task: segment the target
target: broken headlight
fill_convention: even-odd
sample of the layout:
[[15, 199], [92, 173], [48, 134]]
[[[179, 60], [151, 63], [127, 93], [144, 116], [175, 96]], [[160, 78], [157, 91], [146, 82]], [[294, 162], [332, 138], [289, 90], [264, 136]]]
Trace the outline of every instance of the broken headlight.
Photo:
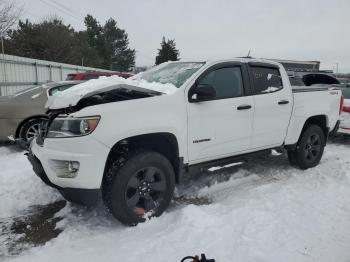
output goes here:
[[84, 136], [89, 134], [93, 132], [96, 128], [99, 122], [100, 118], [99, 116], [92, 116], [94, 117], [74, 118], [57, 118], [53, 120], [50, 126], [48, 131], [47, 138], [58, 138], [71, 137]]

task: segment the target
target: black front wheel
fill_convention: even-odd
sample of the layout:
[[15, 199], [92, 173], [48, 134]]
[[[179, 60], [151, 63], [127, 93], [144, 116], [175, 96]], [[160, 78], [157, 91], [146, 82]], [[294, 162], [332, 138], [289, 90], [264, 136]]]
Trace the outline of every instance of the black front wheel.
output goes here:
[[323, 130], [319, 126], [315, 125], [309, 125], [302, 134], [297, 145], [296, 149], [292, 151], [288, 151], [288, 157], [292, 165], [295, 165], [302, 169], [310, 168], [315, 166], [319, 163], [321, 159], [323, 154], [326, 141], [325, 135]]
[[160, 216], [169, 205], [173, 195], [175, 184], [175, 176], [173, 167], [167, 158], [157, 152], [149, 151], [143, 151], [133, 155], [120, 166], [120, 160], [116, 160], [110, 167], [107, 174], [111, 178], [108, 183], [104, 185], [103, 191], [105, 203], [113, 215], [121, 222], [128, 225], [135, 225], [140, 222], [144, 222], [147, 217]]

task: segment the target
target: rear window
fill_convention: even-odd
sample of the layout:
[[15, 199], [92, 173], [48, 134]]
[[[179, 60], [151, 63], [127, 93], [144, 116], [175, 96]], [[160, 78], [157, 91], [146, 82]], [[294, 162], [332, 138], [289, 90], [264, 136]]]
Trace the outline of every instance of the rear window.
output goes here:
[[101, 74], [102, 75], [98, 75], [90, 74], [91, 75], [86, 75], [82, 77], [82, 80], [87, 80], [96, 79], [100, 77], [101, 76], [105, 76]]
[[282, 80], [278, 69], [277, 68], [273, 68], [258, 66], [251, 66], [251, 70], [253, 75], [253, 79], [254, 89], [256, 94], [263, 94], [277, 91], [283, 88]]
[[66, 80], [74, 80], [75, 76], [77, 75], [75, 74], [68, 74], [66, 78]]
[[75, 85], [76, 84], [69, 84], [67, 85], [57, 86], [50, 89], [49, 90], [49, 96], [51, 96], [55, 94], [63, 91]]

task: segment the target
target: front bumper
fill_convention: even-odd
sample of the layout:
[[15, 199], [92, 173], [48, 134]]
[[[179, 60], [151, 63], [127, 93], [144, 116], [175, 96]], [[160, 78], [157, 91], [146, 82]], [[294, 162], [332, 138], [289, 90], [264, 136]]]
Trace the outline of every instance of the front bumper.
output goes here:
[[[100, 191], [105, 165], [109, 152], [109, 148], [92, 138], [85, 137], [71, 138], [59, 138], [45, 139], [43, 146], [38, 145], [35, 138], [31, 143], [28, 158], [32, 165], [35, 173], [41, 178], [43, 182], [52, 187], [58, 189], [63, 196], [68, 200], [80, 204], [91, 205], [96, 204]], [[80, 162], [80, 166], [76, 176], [73, 178], [68, 178], [58, 177], [57, 171], [52, 167], [51, 160], [74, 161]]]
[[[65, 138], [46, 138], [44, 142], [43, 146], [38, 145], [35, 138], [29, 147], [32, 152], [40, 161], [42, 166], [50, 181], [57, 186], [64, 188], [76, 188], [95, 189], [100, 188], [103, 176], [106, 161], [110, 150], [103, 144], [88, 136], [83, 137]], [[67, 178], [59, 177], [56, 170], [52, 165], [52, 160], [73, 161], [79, 162], [80, 166], [76, 176], [73, 178]]]
[[32, 152], [28, 152], [28, 159], [32, 165], [33, 169], [36, 174], [43, 182], [49, 186], [57, 189], [65, 199], [71, 202], [82, 205], [93, 206], [97, 204], [99, 197], [100, 193], [100, 189], [89, 189], [67, 188], [62, 188], [52, 183], [47, 176], [41, 164], [40, 160], [36, 158]]

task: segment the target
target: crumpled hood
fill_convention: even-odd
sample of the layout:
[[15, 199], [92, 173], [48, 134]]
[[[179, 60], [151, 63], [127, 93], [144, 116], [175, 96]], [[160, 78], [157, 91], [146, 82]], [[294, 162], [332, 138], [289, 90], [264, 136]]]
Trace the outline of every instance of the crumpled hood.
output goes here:
[[[172, 94], [178, 89], [172, 84], [151, 83], [138, 79], [126, 79], [116, 76], [111, 76], [109, 77], [101, 77], [98, 79], [93, 79], [83, 83], [74, 86], [64, 91], [49, 97], [45, 107], [48, 109], [53, 110], [77, 106], [78, 103], [85, 102], [86, 106], [119, 101], [140, 98], [146, 97], [163, 94]], [[91, 101], [86, 102], [87, 99], [95, 101], [92, 104]]]

